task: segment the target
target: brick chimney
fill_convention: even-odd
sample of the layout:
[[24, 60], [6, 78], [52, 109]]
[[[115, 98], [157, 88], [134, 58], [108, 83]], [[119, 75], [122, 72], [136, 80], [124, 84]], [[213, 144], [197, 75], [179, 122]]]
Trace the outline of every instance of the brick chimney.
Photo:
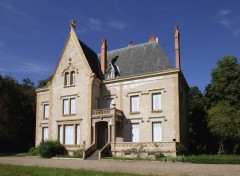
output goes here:
[[157, 41], [157, 37], [154, 35], [150, 35], [149, 43], [150, 42], [156, 42]]
[[106, 67], [107, 55], [107, 51], [106, 38], [102, 38], [101, 53], [101, 71], [103, 75], [104, 77], [106, 72]]
[[178, 26], [175, 26], [174, 36], [175, 40], [175, 61], [176, 67], [177, 69], [181, 69], [180, 60], [180, 34], [178, 28]]

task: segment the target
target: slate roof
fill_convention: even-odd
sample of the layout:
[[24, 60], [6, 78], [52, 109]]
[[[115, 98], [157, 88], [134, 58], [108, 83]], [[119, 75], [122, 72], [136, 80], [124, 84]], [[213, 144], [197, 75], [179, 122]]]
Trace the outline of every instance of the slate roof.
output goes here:
[[107, 52], [107, 64], [109, 64], [112, 59], [117, 57], [117, 59], [115, 63], [115, 65], [119, 67], [120, 73], [120, 77], [125, 77], [143, 74], [158, 72], [170, 69], [174, 69], [164, 52], [161, 46], [158, 42], [147, 42], [149, 43], [145, 43], [124, 48], [111, 51]]
[[93, 72], [96, 74], [97, 78], [101, 79], [100, 70], [100, 63], [98, 57], [98, 56], [93, 50], [80, 40], [78, 39], [81, 46], [88, 62]]

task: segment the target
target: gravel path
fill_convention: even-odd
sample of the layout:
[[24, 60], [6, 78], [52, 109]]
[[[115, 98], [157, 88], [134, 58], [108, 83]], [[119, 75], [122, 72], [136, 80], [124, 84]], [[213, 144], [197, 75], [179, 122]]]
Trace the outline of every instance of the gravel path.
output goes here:
[[38, 166], [64, 168], [81, 169], [102, 171], [121, 172], [140, 174], [162, 175], [177, 176], [222, 176], [240, 176], [240, 165], [235, 165], [213, 164], [201, 164], [179, 163], [169, 163], [153, 161], [128, 161], [106, 160], [91, 160], [69, 159], [44, 159], [36, 157], [0, 157], [0, 163], [7, 164], [17, 165], [32, 166]]

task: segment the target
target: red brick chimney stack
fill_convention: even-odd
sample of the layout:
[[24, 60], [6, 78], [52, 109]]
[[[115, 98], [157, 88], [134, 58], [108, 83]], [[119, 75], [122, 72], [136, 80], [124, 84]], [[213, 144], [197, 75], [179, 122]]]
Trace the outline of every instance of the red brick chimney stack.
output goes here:
[[154, 35], [150, 35], [149, 43], [150, 42], [156, 42], [157, 37]]
[[106, 67], [107, 55], [107, 51], [106, 38], [102, 38], [101, 53], [101, 70], [103, 75], [105, 76], [106, 71]]
[[174, 36], [175, 40], [175, 57], [176, 69], [181, 69], [180, 60], [180, 34], [178, 28], [178, 26], [175, 26]]

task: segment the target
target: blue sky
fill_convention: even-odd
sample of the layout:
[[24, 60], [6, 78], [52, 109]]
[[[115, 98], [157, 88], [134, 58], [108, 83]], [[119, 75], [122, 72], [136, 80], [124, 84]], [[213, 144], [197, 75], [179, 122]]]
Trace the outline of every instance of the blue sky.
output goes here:
[[212, 69], [216, 67], [216, 62], [227, 54], [233, 55], [240, 59], [240, 0], [203, 0], [199, 1], [195, 0], [171, 0], [167, 1], [159, 0], [85, 0], [70, 0], [66, 1], [60, 0], [0, 0], [0, 74], [5, 75], [11, 75], [20, 81], [27, 76], [37, 84], [38, 80], [47, 78], [54, 70], [70, 30], [69, 25], [69, 21], [74, 18], [77, 22], [76, 33], [80, 39], [98, 53], [100, 52], [101, 39], [106, 36], [109, 50], [126, 47], [130, 40], [137, 44], [148, 42], [150, 34], [155, 34], [172, 63], [174, 64], [174, 40], [173, 35], [174, 27], [177, 23], [181, 36], [181, 63], [183, 72], [190, 86], [197, 86], [203, 91], [206, 85], [210, 83]]

